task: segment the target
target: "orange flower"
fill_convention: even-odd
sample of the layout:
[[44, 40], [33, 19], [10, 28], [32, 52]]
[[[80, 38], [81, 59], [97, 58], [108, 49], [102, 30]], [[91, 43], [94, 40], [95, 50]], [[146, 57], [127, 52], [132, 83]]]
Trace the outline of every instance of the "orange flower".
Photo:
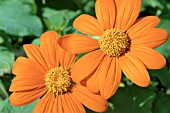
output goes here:
[[[72, 53], [77, 54], [92, 51], [80, 59], [71, 70], [73, 80], [78, 82], [84, 80], [85, 78], [89, 78], [86, 84], [90, 91], [96, 92], [100, 91], [102, 96], [107, 99], [113, 95], [116, 91], [120, 83], [121, 77], [121, 70], [123, 71], [127, 78], [139, 86], [145, 87], [149, 85], [150, 79], [147, 69], [159, 69], [165, 66], [166, 62], [165, 58], [159, 53], [152, 49], [159, 46], [165, 42], [168, 37], [168, 33], [164, 29], [158, 28], [154, 28], [159, 24], [160, 20], [157, 16], [149, 16], [138, 19], [137, 18], [140, 11], [141, 4], [141, 0], [96, 0], [95, 6], [95, 10], [97, 19], [93, 17], [86, 14], [83, 14], [76, 18], [73, 25], [76, 29], [86, 34], [98, 36], [101, 38], [97, 41], [89, 37], [74, 37], [70, 35], [64, 37], [58, 40], [61, 47]], [[79, 75], [78, 77], [75, 75]]]
[[41, 98], [34, 109], [34, 113], [86, 113], [82, 105], [83, 104], [88, 108], [93, 110], [97, 112], [104, 112], [107, 108], [107, 102], [104, 98], [99, 95], [96, 95], [88, 91], [88, 89], [78, 84], [73, 83], [71, 79], [72, 77], [71, 73], [68, 71], [74, 62], [77, 56], [69, 53], [60, 48], [57, 43], [58, 37], [58, 33], [50, 31], [43, 34], [40, 39], [40, 47], [36, 45], [32, 44], [24, 45], [24, 48], [28, 57], [29, 58], [21, 57], [18, 58], [15, 63], [12, 72], [17, 76], [13, 80], [10, 89], [11, 92], [13, 92], [10, 97], [10, 101], [13, 106], [20, 106], [28, 104], [34, 101], [39, 98]]

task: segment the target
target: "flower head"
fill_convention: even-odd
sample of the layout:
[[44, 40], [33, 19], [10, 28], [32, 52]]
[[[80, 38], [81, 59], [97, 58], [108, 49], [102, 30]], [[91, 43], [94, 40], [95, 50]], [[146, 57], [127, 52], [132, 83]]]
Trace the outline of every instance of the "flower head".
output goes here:
[[[86, 80], [88, 78], [86, 85], [91, 91], [96, 92], [100, 92], [103, 97], [107, 99], [113, 95], [116, 91], [119, 85], [121, 78], [121, 71], [134, 83], [140, 86], [144, 87], [148, 86], [150, 82], [150, 78], [147, 69], [159, 69], [165, 66], [166, 62], [165, 58], [159, 53], [152, 48], [154, 48], [159, 46], [165, 42], [168, 38], [168, 33], [164, 29], [158, 28], [154, 28], [159, 24], [160, 20], [157, 16], [149, 16], [138, 19], [137, 18], [139, 14], [141, 5], [141, 0], [96, 0], [95, 6], [96, 18], [86, 14], [83, 14], [76, 18], [73, 25], [76, 29], [86, 34], [92, 35], [101, 37], [98, 41], [86, 36], [75, 37], [69, 36], [59, 39], [59, 43], [61, 47], [70, 52], [77, 54], [87, 52], [91, 52], [84, 56], [78, 61], [76, 62], [75, 66], [71, 69], [73, 80], [78, 81]], [[73, 76], [77, 74], [80, 76]], [[79, 70], [81, 67], [81, 71]]]
[[21, 57], [16, 59], [12, 72], [17, 76], [13, 80], [9, 90], [13, 92], [10, 97], [10, 101], [13, 106], [19, 106], [28, 104], [40, 98], [41, 98], [35, 107], [34, 113], [86, 113], [82, 105], [82, 104], [87, 107], [97, 112], [104, 112], [107, 108], [107, 102], [104, 98], [99, 95], [94, 94], [88, 91], [89, 90], [85, 87], [75, 83], [72, 80], [72, 73], [69, 71], [73, 64], [77, 56], [78, 55], [71, 54], [62, 49], [58, 46], [57, 41], [59, 37], [56, 32], [49, 31], [43, 34], [40, 39], [40, 46], [35, 45], [31, 44], [24, 45], [24, 48], [28, 57], [29, 58]]

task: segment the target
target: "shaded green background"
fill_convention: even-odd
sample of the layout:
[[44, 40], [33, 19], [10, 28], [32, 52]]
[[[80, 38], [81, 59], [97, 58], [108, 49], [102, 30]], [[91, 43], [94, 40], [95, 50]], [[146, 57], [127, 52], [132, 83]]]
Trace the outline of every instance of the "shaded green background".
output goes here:
[[[11, 106], [8, 100], [10, 93], [8, 89], [14, 76], [10, 73], [15, 59], [19, 56], [25, 56], [22, 45], [30, 43], [39, 44], [39, 36], [44, 32], [48, 30], [52, 30], [56, 31], [61, 35], [72, 33], [79, 33], [72, 27], [72, 23], [75, 18], [82, 13], [86, 13], [95, 16], [94, 9], [94, 4], [95, 0], [32, 0], [0, 0], [0, 113], [31, 113], [37, 101], [29, 105], [20, 107], [15, 107]], [[128, 79], [123, 76], [121, 84], [119, 89], [113, 97], [109, 99], [109, 108], [105, 113], [170, 113], [170, 71], [169, 67], [170, 61], [170, 39], [165, 44], [160, 47], [155, 49], [160, 52], [165, 56], [167, 60], [167, 64], [165, 68], [158, 70], [149, 70], [151, 81], [149, 88], [141, 88], [131, 83]], [[161, 24], [157, 27], [165, 28], [170, 34], [170, 2], [167, 0], [143, 0], [142, 5], [141, 12], [139, 17], [151, 15], [155, 15], [161, 17]], [[87, 109], [87, 113], [93, 113], [93, 112]]]

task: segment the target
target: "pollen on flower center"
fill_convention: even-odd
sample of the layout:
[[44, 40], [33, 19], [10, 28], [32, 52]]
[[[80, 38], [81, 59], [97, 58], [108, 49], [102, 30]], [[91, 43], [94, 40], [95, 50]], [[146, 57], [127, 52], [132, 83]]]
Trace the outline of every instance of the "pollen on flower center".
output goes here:
[[68, 92], [71, 84], [71, 79], [69, 75], [69, 72], [64, 69], [61, 67], [55, 67], [57, 68], [53, 68], [48, 71], [45, 76], [45, 84], [47, 88], [48, 91], [52, 91], [55, 95], [64, 94], [62, 93]]
[[100, 49], [104, 51], [104, 53], [111, 57], [119, 57], [126, 52], [126, 50], [130, 47], [129, 40], [127, 34], [120, 30], [119, 29], [111, 28], [111, 29], [104, 31], [104, 32], [101, 36], [99, 41], [100, 47]]

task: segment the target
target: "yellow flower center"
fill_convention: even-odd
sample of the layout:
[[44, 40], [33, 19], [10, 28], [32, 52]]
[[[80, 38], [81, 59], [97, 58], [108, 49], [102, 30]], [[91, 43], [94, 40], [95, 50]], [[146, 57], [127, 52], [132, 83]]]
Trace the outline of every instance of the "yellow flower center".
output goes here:
[[105, 31], [101, 36], [99, 41], [100, 47], [100, 49], [104, 51], [104, 53], [111, 57], [119, 57], [126, 52], [126, 50], [130, 47], [129, 40], [127, 34], [120, 30], [115, 28], [111, 28], [111, 29]]
[[45, 76], [45, 84], [47, 88], [48, 91], [52, 91], [55, 95], [64, 94], [62, 93], [68, 92], [71, 84], [71, 79], [69, 75], [69, 72], [64, 69], [61, 67], [56, 67], [58, 68], [53, 68], [48, 71]]

